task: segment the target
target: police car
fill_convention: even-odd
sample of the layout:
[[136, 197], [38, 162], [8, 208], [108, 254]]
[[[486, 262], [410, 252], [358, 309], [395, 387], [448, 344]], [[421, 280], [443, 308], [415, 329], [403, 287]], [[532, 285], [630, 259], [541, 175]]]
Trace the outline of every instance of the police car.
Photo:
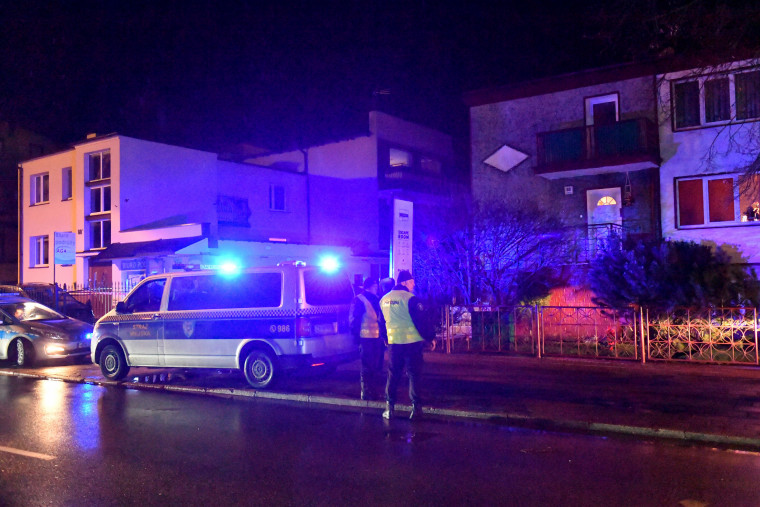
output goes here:
[[0, 360], [10, 360], [18, 366], [30, 366], [37, 361], [71, 358], [87, 359], [90, 353], [90, 344], [93, 328], [90, 324], [64, 316], [53, 310], [35, 301], [17, 294], [0, 294]]
[[170, 273], [150, 276], [139, 283], [116, 308], [97, 321], [91, 346], [92, 361], [99, 364], [104, 378], [122, 380], [133, 366], [152, 367], [239, 369], [253, 388], [269, 388], [285, 371], [301, 367], [338, 364], [358, 358], [358, 349], [349, 332], [348, 318], [353, 289], [346, 274], [299, 263], [291, 263], [272, 267], [223, 272], [218, 270]]

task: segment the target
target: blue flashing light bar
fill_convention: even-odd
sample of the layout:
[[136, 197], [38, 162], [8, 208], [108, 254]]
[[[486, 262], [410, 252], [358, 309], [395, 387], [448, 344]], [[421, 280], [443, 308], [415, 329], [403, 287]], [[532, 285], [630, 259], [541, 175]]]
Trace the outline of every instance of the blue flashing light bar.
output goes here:
[[332, 255], [326, 255], [321, 258], [318, 263], [319, 267], [324, 271], [328, 273], [334, 273], [338, 271], [341, 266], [338, 258]]

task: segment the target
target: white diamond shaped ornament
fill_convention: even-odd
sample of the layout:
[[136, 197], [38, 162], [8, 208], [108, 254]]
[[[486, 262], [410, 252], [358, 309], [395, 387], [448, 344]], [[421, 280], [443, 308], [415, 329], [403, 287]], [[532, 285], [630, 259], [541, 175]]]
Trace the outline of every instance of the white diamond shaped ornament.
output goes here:
[[512, 169], [529, 157], [529, 155], [506, 145], [504, 145], [496, 151], [494, 153], [484, 160], [484, 163], [500, 170], [506, 172]]

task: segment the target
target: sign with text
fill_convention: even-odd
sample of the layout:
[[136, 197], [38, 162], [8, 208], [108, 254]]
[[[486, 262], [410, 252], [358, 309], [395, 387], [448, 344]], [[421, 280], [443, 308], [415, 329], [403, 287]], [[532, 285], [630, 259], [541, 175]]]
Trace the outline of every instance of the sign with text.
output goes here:
[[75, 232], [54, 232], [54, 264], [61, 265], [71, 265], [75, 264]]
[[391, 256], [391, 260], [392, 270], [391, 275], [394, 279], [398, 279], [398, 273], [403, 270], [412, 271], [412, 249], [413, 227], [413, 203], [408, 201], [394, 199], [393, 212], [393, 232]]

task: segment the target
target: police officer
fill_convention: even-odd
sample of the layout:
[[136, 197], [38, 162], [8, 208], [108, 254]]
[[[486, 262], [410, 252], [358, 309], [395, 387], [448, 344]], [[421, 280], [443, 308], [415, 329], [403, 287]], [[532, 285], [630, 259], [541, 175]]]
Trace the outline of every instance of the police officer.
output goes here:
[[378, 295], [379, 284], [377, 279], [370, 277], [364, 281], [363, 290], [353, 299], [350, 314], [350, 330], [355, 339], [360, 345], [361, 369], [360, 368], [361, 400], [367, 400], [378, 399], [384, 356], [387, 339], [386, 328], [383, 315], [380, 308]]
[[386, 323], [390, 353], [388, 377], [386, 388], [386, 409], [382, 416], [387, 419], [393, 418], [398, 384], [405, 367], [409, 382], [409, 394], [413, 407], [410, 420], [422, 418], [422, 402], [420, 394], [420, 384], [423, 361], [423, 347], [425, 339], [433, 338], [425, 323], [422, 303], [412, 293], [415, 283], [410, 271], [401, 271], [398, 276], [398, 284], [380, 300], [380, 304]]

